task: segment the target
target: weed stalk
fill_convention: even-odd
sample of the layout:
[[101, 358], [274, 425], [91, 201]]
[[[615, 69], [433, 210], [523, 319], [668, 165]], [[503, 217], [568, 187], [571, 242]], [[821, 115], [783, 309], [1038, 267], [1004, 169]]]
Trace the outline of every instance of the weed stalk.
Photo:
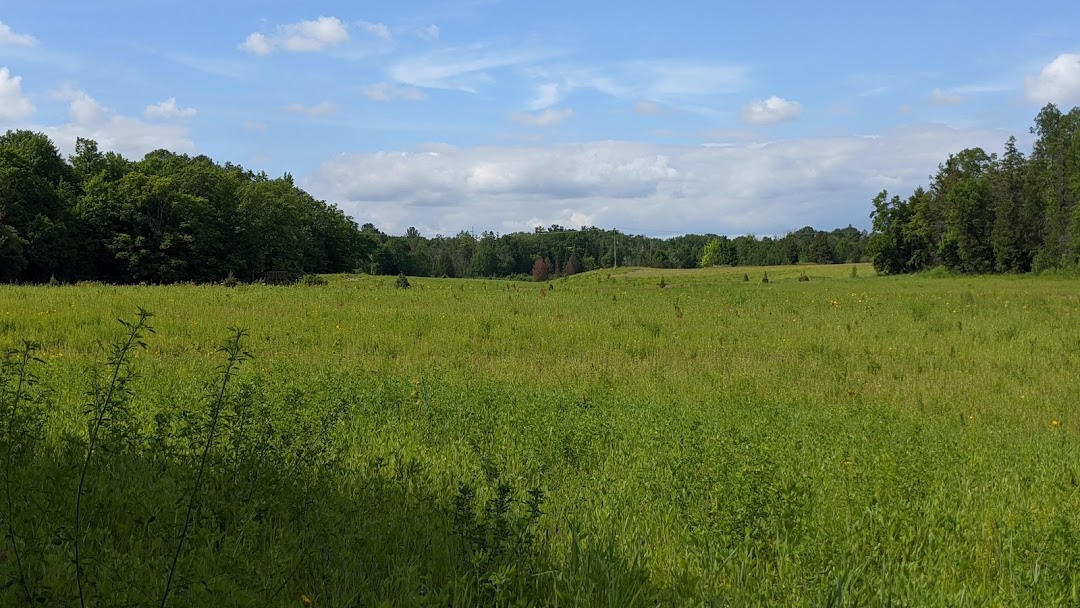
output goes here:
[[102, 390], [94, 390], [92, 394], [93, 400], [90, 411], [93, 415], [88, 446], [80, 477], [76, 499], [74, 544], [76, 575], [80, 604], [82, 608], [86, 606], [83, 582], [83, 573], [80, 549], [80, 541], [82, 526], [82, 499], [90, 463], [102, 428], [117, 405], [122, 404], [124, 387], [131, 377], [121, 375], [135, 346], [146, 348], [146, 344], [142, 340], [144, 333], [155, 333], [148, 321], [154, 314], [139, 307], [135, 323], [117, 319], [127, 330], [126, 337], [112, 345], [112, 353], [107, 361], [111, 376], [108, 385]]
[[30, 603], [32, 598], [22, 561], [14, 525], [14, 512], [13, 495], [11, 486], [13, 453], [14, 442], [19, 433], [16, 427], [17, 421], [16, 414], [23, 397], [24, 388], [33, 383], [33, 377], [30, 373], [29, 366], [31, 362], [42, 361], [33, 355], [39, 347], [37, 343], [25, 339], [21, 349], [11, 351], [8, 356], [13, 358], [16, 378], [16, 388], [7, 407], [7, 421], [5, 429], [8, 435], [4, 465], [4, 487], [7, 512], [5, 518], [15, 560], [19, 579], [26, 601]]
[[195, 482], [190, 495], [183, 528], [177, 544], [177, 548], [169, 572], [165, 589], [163, 593], [160, 606], [165, 607], [171, 590], [171, 586], [186, 537], [189, 531], [199, 492], [206, 467], [211, 452], [221, 413], [224, 406], [230, 381], [235, 375], [241, 362], [252, 357], [249, 352], [244, 351], [241, 345], [243, 339], [247, 334], [246, 330], [232, 328], [233, 334], [217, 351], [227, 356], [226, 362], [222, 368], [222, 377], [221, 384], [211, 408], [209, 426], [207, 437]]

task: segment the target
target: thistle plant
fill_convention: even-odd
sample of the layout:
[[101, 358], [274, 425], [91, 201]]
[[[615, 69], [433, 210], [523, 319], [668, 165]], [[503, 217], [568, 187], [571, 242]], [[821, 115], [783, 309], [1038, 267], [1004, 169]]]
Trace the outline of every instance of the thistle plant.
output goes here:
[[196, 508], [202, 481], [213, 446], [223, 408], [226, 403], [230, 382], [235, 376], [241, 363], [245, 360], [252, 358], [251, 354], [243, 349], [242, 342], [247, 335], [246, 330], [230, 328], [233, 333], [217, 350], [227, 357], [220, 369], [221, 379], [220, 386], [210, 407], [206, 440], [200, 460], [199, 468], [189, 499], [183, 527], [179, 539], [160, 604], [162, 608], [166, 606], [182, 550], [190, 528], [193, 514]]
[[39, 404], [33, 399], [30, 391], [37, 383], [37, 376], [32, 372], [31, 364], [44, 362], [35, 355], [40, 347], [36, 342], [24, 340], [19, 348], [10, 350], [0, 366], [0, 425], [0, 438], [3, 442], [3, 462], [4, 518], [17, 571], [17, 576], [26, 601], [30, 604], [32, 596], [23, 563], [15, 526], [14, 492], [12, 485], [16, 461], [22, 462], [30, 459], [33, 446], [37, 438], [41, 414]]
[[131, 357], [136, 347], [147, 348], [143, 338], [147, 333], [155, 333], [148, 321], [154, 314], [139, 307], [137, 311], [137, 320], [133, 322], [117, 319], [126, 330], [125, 336], [110, 346], [108, 359], [105, 364], [108, 380], [106, 384], [100, 386], [100, 376], [94, 375], [94, 385], [89, 395], [91, 400], [86, 412], [90, 417], [89, 440], [80, 476], [76, 498], [74, 544], [76, 575], [80, 606], [86, 607], [81, 550], [81, 539], [83, 524], [82, 505], [88, 474], [95, 450], [99, 445], [101, 434], [107, 423], [118, 420], [125, 421], [132, 416], [128, 406], [132, 394], [127, 386], [136, 378], [130, 364]]

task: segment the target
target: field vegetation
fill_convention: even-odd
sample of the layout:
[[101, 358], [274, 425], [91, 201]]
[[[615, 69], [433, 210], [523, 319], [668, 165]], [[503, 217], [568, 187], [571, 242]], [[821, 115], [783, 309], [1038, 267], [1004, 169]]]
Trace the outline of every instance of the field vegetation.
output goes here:
[[397, 289], [395, 277], [332, 275], [326, 285], [24, 286], [0, 286], [0, 347], [8, 352], [0, 385], [0, 533], [0, 605], [90, 606], [755, 605], [1051, 606], [1080, 604], [1080, 447], [1075, 395], [1080, 394], [1080, 293], [1066, 276], [876, 276], [869, 265], [801, 266], [759, 268], [599, 270], [542, 283], [411, 277], [409, 289]]

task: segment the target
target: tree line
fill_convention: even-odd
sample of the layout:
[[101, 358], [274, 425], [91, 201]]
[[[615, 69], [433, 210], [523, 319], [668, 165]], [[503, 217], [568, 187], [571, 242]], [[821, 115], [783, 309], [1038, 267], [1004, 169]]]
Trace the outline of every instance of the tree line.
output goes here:
[[1080, 268], [1080, 107], [1064, 113], [1051, 103], [1039, 111], [1029, 132], [1036, 138], [1029, 156], [1017, 150], [1016, 137], [1009, 137], [1002, 155], [988, 154], [980, 148], [966, 149], [949, 157], [932, 177], [928, 188], [918, 187], [906, 201], [883, 190], [873, 201], [873, 233], [868, 247], [871, 260], [879, 273], [898, 274], [939, 267], [966, 273], [1011, 273]]
[[850, 226], [827, 233], [807, 227], [780, 237], [686, 235], [663, 239], [586, 227], [570, 230], [557, 225], [526, 232], [500, 235], [490, 232], [424, 237], [413, 227], [400, 236], [387, 235], [370, 223], [359, 225], [334, 205], [316, 199], [296, 186], [290, 174], [275, 179], [231, 163], [219, 164], [204, 156], [188, 156], [157, 149], [136, 162], [100, 149], [95, 141], [78, 138], [74, 154], [65, 159], [47, 135], [18, 129], [0, 136], [0, 282], [42, 283], [93, 280], [119, 284], [134, 283], [217, 282], [231, 277], [241, 281], [259, 281], [272, 271], [296, 277], [314, 273], [359, 272], [421, 276], [547, 278], [618, 265], [682, 268], [715, 265], [776, 265], [802, 261], [823, 263], [861, 261], [868, 256], [868, 234]]

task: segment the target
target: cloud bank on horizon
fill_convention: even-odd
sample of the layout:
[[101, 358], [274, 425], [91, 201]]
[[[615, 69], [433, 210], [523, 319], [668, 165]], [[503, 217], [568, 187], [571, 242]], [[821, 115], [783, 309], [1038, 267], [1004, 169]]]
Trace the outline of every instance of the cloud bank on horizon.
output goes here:
[[314, 195], [337, 204], [356, 219], [397, 234], [414, 225], [425, 234], [528, 230], [537, 225], [600, 226], [660, 236], [692, 232], [778, 234], [807, 225], [828, 229], [852, 224], [868, 228], [869, 200], [883, 188], [902, 195], [922, 183], [949, 154], [976, 145], [997, 152], [1010, 134], [1025, 142], [1030, 121], [1044, 104], [1080, 105], [1080, 37], [1067, 24], [1080, 21], [1080, 4], [1055, 0], [1035, 11], [1018, 4], [978, 13], [926, 1], [886, 7], [844, 0], [825, 7], [787, 0], [761, 7], [687, 1], [673, 5], [553, 2], [532, 6], [495, 0], [432, 1], [376, 6], [332, 0], [305, 7], [281, 0], [253, 4], [190, 2], [181, 9], [148, 3], [96, 5], [62, 0], [51, 4], [25, 3], [0, 10], [0, 128], [44, 131], [68, 154], [79, 136], [97, 140], [102, 148], [136, 158], [160, 148], [232, 162], [276, 176], [289, 171]]

